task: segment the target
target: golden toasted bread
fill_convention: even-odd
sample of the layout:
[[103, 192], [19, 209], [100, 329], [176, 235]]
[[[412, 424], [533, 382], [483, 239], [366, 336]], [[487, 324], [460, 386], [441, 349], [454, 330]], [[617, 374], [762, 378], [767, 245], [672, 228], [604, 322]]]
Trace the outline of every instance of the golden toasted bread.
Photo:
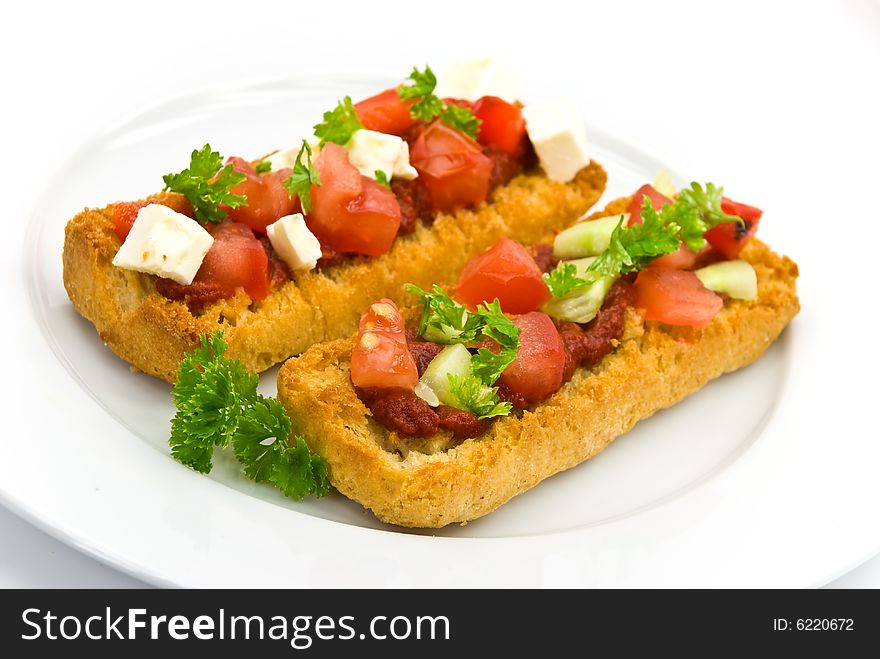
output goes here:
[[[112, 224], [113, 206], [81, 212], [66, 225], [63, 258], [64, 285], [77, 311], [94, 324], [100, 337], [114, 352], [140, 370], [172, 382], [182, 355], [198, 346], [199, 336], [223, 328], [230, 356], [240, 359], [250, 371], [260, 372], [318, 342], [347, 336], [355, 330], [360, 313], [371, 301], [384, 297], [399, 299], [406, 281], [422, 286], [452, 281], [468, 259], [506, 235], [528, 244], [569, 225], [597, 202], [605, 188], [606, 174], [599, 164], [591, 162], [568, 184], [554, 182], [540, 174], [522, 175], [495, 190], [486, 204], [449, 214], [440, 214], [431, 227], [419, 223], [413, 234], [398, 237], [388, 253], [374, 258], [356, 257], [322, 270], [299, 273], [262, 301], [253, 301], [241, 290], [231, 299], [219, 301], [194, 314], [183, 302], [169, 300], [155, 291], [155, 277], [114, 267], [111, 262], [120, 245]], [[161, 194], [150, 198], [175, 206], [180, 198], [172, 194]]]

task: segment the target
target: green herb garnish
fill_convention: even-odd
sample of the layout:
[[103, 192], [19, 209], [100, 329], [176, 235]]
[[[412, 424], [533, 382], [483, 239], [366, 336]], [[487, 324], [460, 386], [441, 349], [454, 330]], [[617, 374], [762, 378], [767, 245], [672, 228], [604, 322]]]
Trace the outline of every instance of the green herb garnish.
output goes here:
[[408, 78], [412, 82], [397, 87], [397, 93], [402, 100], [419, 99], [410, 107], [410, 113], [412, 117], [420, 121], [427, 122], [438, 116], [446, 124], [464, 133], [473, 139], [476, 139], [480, 122], [471, 109], [453, 104], [447, 104], [433, 93], [436, 86], [436, 76], [427, 64], [423, 72], [414, 67]]
[[323, 121], [314, 126], [314, 135], [320, 138], [320, 145], [330, 142], [342, 145], [347, 144], [353, 134], [364, 127], [358, 117], [350, 96], [346, 96], [343, 100], [339, 101], [334, 109], [323, 114]]
[[[297, 155], [291, 175], [284, 181], [284, 185], [290, 196], [296, 195], [299, 199], [304, 214], [308, 214], [312, 210], [311, 185], [322, 185], [318, 173], [312, 162], [312, 150], [305, 138]], [[305, 155], [305, 162], [302, 161]]]
[[210, 473], [214, 448], [231, 445], [246, 474], [258, 482], [268, 482], [278, 486], [287, 496], [299, 500], [309, 493], [324, 497], [329, 491], [326, 460], [310, 452], [302, 436], [295, 437], [295, 446], [288, 445], [291, 423], [283, 407], [277, 399], [264, 397], [257, 393], [258, 376], [248, 372], [240, 361], [224, 356], [227, 346], [219, 329], [210, 340], [204, 334], [200, 338], [200, 347], [185, 356], [178, 368], [178, 378], [172, 392], [177, 411], [171, 423], [171, 436], [169, 440], [173, 457], [183, 464], [202, 473]]
[[235, 170], [232, 164], [223, 165], [222, 158], [218, 152], [212, 151], [208, 143], [200, 150], [192, 150], [189, 167], [178, 173], [170, 173], [163, 176], [164, 190], [180, 193], [191, 203], [197, 221], [201, 223], [212, 222], [217, 223], [226, 218], [227, 213], [220, 208], [221, 203], [233, 209], [246, 204], [246, 197], [230, 193], [231, 188], [245, 180], [245, 175]]
[[590, 285], [590, 281], [578, 276], [578, 271], [576, 266], [572, 263], [565, 261], [561, 261], [552, 271], [543, 275], [543, 279], [549, 288], [552, 295], [557, 298], [561, 298], [573, 291]]
[[272, 168], [272, 162], [265, 160], [260, 162], [255, 166], [255, 170], [257, 174], [261, 174], [265, 173], [270, 172]]
[[377, 182], [387, 188], [391, 189], [391, 184], [387, 175], [384, 171], [380, 170], [375, 170], [374, 175]]
[[478, 418], [483, 419], [508, 415], [512, 408], [511, 403], [498, 401], [497, 389], [485, 385], [481, 379], [474, 375], [461, 377], [451, 373], [448, 376], [451, 392], [465, 408], [474, 413]]

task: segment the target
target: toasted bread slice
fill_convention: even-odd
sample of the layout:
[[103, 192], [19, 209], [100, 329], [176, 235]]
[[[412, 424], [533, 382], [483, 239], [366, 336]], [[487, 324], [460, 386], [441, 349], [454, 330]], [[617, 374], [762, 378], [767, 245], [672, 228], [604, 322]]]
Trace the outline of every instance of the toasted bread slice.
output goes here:
[[[361, 310], [380, 297], [399, 299], [406, 281], [422, 286], [452, 281], [468, 259], [506, 235], [528, 244], [569, 225], [597, 202], [605, 188], [606, 172], [593, 161], [568, 184], [556, 183], [539, 174], [521, 175], [494, 191], [488, 203], [450, 214], [440, 214], [431, 227], [419, 223], [413, 234], [398, 237], [388, 254], [372, 258], [356, 257], [322, 271], [293, 274], [293, 279], [261, 301], [253, 301], [241, 290], [235, 297], [209, 305], [196, 315], [183, 303], [167, 299], [155, 291], [155, 277], [113, 267], [112, 260], [120, 245], [112, 224], [113, 205], [97, 210], [86, 209], [67, 223], [63, 255], [64, 286], [77, 311], [94, 324], [102, 340], [119, 356], [144, 372], [173, 382], [182, 355], [198, 346], [199, 336], [223, 328], [230, 356], [240, 359], [250, 371], [260, 372], [315, 343], [347, 336], [355, 331]], [[151, 198], [172, 205], [179, 201], [176, 195], [160, 194]]]
[[[470, 521], [488, 513], [548, 477], [595, 456], [636, 423], [696, 392], [712, 379], [750, 364], [761, 356], [800, 309], [795, 286], [798, 266], [788, 258], [777, 256], [758, 240], [752, 240], [741, 255], [756, 268], [760, 297], [754, 302], [730, 300], [709, 326], [696, 330], [643, 321], [641, 311], [629, 309], [625, 333], [618, 348], [590, 370], [582, 368], [557, 393], [528, 411], [496, 420], [484, 435], [457, 444], [448, 432], [425, 440], [402, 439], [376, 422], [359, 398], [350, 380], [351, 338], [318, 345], [283, 365], [278, 377], [278, 395], [292, 419], [294, 427], [329, 462], [331, 483], [342, 493], [370, 509], [382, 521], [407, 527], [437, 527]], [[625, 204], [617, 202], [608, 208], [618, 212]]]

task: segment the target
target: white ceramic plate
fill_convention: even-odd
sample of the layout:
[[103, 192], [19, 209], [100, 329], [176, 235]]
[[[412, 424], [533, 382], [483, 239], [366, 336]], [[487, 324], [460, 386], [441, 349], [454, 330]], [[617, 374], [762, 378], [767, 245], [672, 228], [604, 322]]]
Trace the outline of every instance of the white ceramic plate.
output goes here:
[[[3, 501], [64, 540], [136, 576], [158, 584], [200, 586], [806, 586], [822, 583], [873, 553], [880, 545], [871, 503], [877, 500], [877, 486], [864, 467], [877, 456], [876, 446], [846, 435], [834, 437], [836, 451], [809, 418], [809, 406], [831, 401], [833, 393], [820, 400], [814, 370], [821, 337], [811, 322], [815, 290], [802, 292], [805, 311], [757, 364], [717, 381], [679, 405], [642, 423], [594, 460], [548, 480], [487, 517], [467, 525], [423, 533], [385, 526], [341, 495], [296, 504], [239, 476], [233, 460], [221, 455], [210, 478], [192, 472], [170, 459], [166, 444], [173, 408], [166, 383], [133, 372], [100, 343], [92, 326], [73, 311], [62, 286], [60, 255], [65, 221], [84, 206], [142, 197], [162, 186], [160, 174], [181, 169], [193, 147], [209, 142], [223, 153], [252, 157], [297, 143], [317, 117], [344, 93], [360, 98], [391, 85], [391, 80], [360, 77], [291, 80], [203, 92], [164, 102], [107, 130], [77, 153], [51, 181], [31, 221], [19, 259], [29, 300], [11, 368], [23, 373], [21, 414], [40, 419], [39, 426], [1, 437], [0, 491]], [[594, 157], [610, 172], [605, 200], [629, 193], [668, 164], [594, 127], [589, 128]], [[275, 394], [274, 369], [262, 378], [264, 393]], [[830, 471], [844, 463], [847, 473]]]

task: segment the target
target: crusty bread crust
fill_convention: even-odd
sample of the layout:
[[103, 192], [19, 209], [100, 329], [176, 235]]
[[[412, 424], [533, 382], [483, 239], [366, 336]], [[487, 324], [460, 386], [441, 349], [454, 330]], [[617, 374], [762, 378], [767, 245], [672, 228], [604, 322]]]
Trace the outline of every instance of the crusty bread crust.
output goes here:
[[[352, 338], [317, 345], [284, 365], [278, 375], [278, 396], [291, 416], [294, 428], [330, 463], [330, 481], [343, 494], [372, 510], [380, 520], [401, 526], [434, 528], [479, 518], [552, 475], [593, 457], [642, 419], [676, 403], [719, 376], [749, 364], [761, 356], [800, 309], [795, 287], [798, 266], [788, 258], [777, 256], [758, 240], [752, 240], [741, 256], [756, 267], [760, 295], [756, 302], [728, 301], [714, 321], [703, 329], [676, 328], [642, 320], [641, 312], [630, 310], [625, 334], [617, 350], [592, 369], [578, 369], [572, 380], [553, 396], [530, 411], [496, 420], [483, 436], [456, 444], [448, 434], [441, 434], [414, 450], [400, 450], [407, 442], [378, 424], [358, 397], [349, 379]], [[626, 205], [620, 201], [608, 206], [611, 213]]]
[[[230, 356], [240, 359], [250, 371], [259, 372], [303, 351], [314, 343], [344, 337], [355, 331], [361, 310], [377, 298], [400, 299], [404, 282], [424, 286], [451, 282], [468, 259], [506, 235], [529, 244], [572, 223], [598, 200], [605, 188], [606, 172], [593, 161], [568, 184], [555, 183], [542, 175], [521, 175], [493, 192], [490, 202], [469, 210], [439, 215], [431, 228], [419, 223], [414, 233], [397, 239], [388, 254], [373, 258], [352, 258], [323, 272], [294, 273], [293, 279], [261, 301], [252, 301], [242, 290], [231, 300], [221, 300], [194, 316], [185, 304], [167, 299], [155, 291], [154, 277], [114, 267], [111, 262], [120, 245], [112, 224], [113, 205], [97, 210], [86, 209], [67, 223], [63, 256], [64, 285], [75, 308], [94, 324], [102, 340], [119, 356], [144, 372], [173, 382], [182, 356], [197, 346], [199, 335], [222, 327]], [[160, 194], [150, 198], [179, 205], [178, 195]]]

